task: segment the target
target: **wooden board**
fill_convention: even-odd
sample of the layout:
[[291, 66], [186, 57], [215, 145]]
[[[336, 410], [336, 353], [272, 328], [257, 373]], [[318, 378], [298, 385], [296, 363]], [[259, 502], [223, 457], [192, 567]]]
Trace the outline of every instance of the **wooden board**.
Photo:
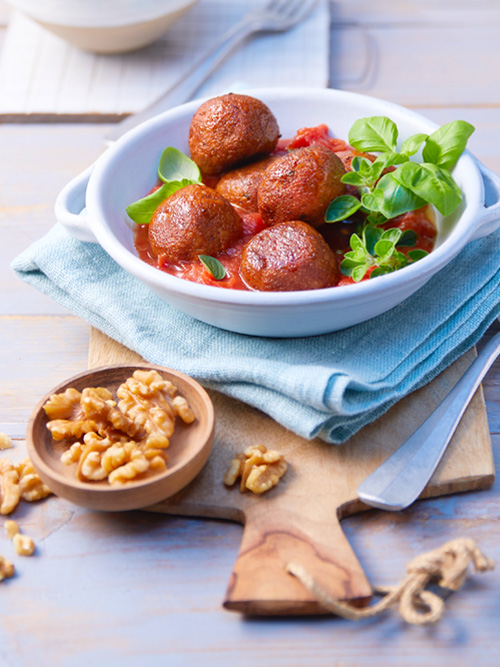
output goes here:
[[[228, 519], [238, 521], [245, 525], [240, 551], [225, 596], [224, 607], [248, 614], [319, 614], [325, 612], [298, 581], [286, 573], [286, 566], [291, 560], [303, 564], [323, 587], [334, 597], [365, 605], [371, 595], [371, 587], [340, 526], [340, 520], [347, 515], [367, 509], [357, 498], [356, 490], [363, 479], [405, 441], [449, 391], [476, 355], [472, 350], [426, 387], [407, 397], [376, 422], [366, 427], [343, 446], [330, 445], [318, 439], [309, 441], [293, 434], [259, 411], [217, 392], [210, 392], [215, 407], [216, 429], [214, 448], [204, 469], [190, 485], [173, 497], [148, 509], [153, 511], [179, 515]], [[483, 397], [481, 388], [469, 406], [441, 463], [423, 494], [428, 497], [490, 487], [494, 479], [494, 465]], [[234, 454], [253, 444], [260, 443], [282, 452], [289, 463], [289, 469], [279, 485], [264, 496], [241, 494], [238, 488], [226, 489], [221, 480]], [[90, 341], [89, 367], [143, 361], [139, 356], [94, 329]]]

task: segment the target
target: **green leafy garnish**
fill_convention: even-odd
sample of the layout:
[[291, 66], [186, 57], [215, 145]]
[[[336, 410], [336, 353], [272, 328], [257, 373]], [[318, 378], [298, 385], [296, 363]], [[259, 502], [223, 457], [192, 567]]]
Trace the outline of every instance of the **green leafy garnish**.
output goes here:
[[[342, 182], [358, 188], [358, 196], [342, 195], [331, 202], [325, 214], [325, 221], [330, 223], [347, 219], [358, 211], [366, 217], [359, 236], [355, 233], [351, 238], [351, 251], [346, 254], [341, 266], [341, 272], [359, 282], [371, 268], [370, 277], [394, 271], [425, 256], [427, 252], [416, 249], [409, 251], [407, 256], [397, 250], [396, 246], [415, 245], [416, 235], [412, 237], [395, 228], [382, 231], [379, 227], [395, 217], [431, 204], [444, 216], [450, 215], [461, 203], [462, 195], [450, 172], [465, 149], [468, 140], [475, 128], [465, 121], [454, 121], [443, 126], [429, 135], [419, 133], [411, 136], [403, 142], [399, 152], [397, 148], [398, 132], [396, 124], [389, 118], [380, 116], [357, 119], [349, 131], [349, 141], [352, 147], [363, 153], [379, 153], [373, 161], [363, 156], [355, 156], [351, 163], [351, 171], [343, 175]], [[422, 149], [422, 163], [409, 160]]]
[[176, 191], [188, 185], [202, 182], [199, 167], [187, 156], [179, 150], [173, 147], [167, 147], [163, 152], [160, 159], [158, 169], [158, 175], [164, 184], [154, 192], [130, 204], [126, 209], [128, 215], [136, 224], [149, 224], [152, 216], [158, 206]]
[[386, 117], [378, 116], [362, 118], [355, 121], [349, 132], [349, 143], [358, 150], [362, 152], [368, 152], [372, 151], [379, 152], [395, 151], [398, 134], [397, 126], [393, 121]]
[[358, 210], [362, 205], [359, 199], [351, 195], [343, 195], [338, 197], [330, 203], [325, 214], [325, 222], [336, 222], [348, 218]]
[[133, 221], [138, 224], [149, 224], [152, 216], [157, 207], [171, 195], [178, 190], [191, 183], [184, 179], [183, 181], [174, 181], [164, 184], [154, 192], [139, 200], [131, 204], [126, 208], [126, 212]]
[[198, 258], [208, 272], [212, 275], [215, 280], [221, 280], [226, 276], [226, 272], [224, 267], [220, 261], [213, 257], [208, 255], [198, 255]]
[[447, 124], [441, 127], [429, 136], [423, 151], [423, 157], [425, 162], [430, 162], [444, 169], [451, 170], [454, 166], [456, 162], [465, 149], [469, 137], [471, 136], [475, 129], [472, 125], [465, 121], [458, 120]]
[[158, 175], [161, 180], [165, 182], [188, 180], [193, 183], [197, 183], [201, 181], [201, 176], [200, 171], [195, 162], [179, 150], [173, 147], [166, 147], [160, 158], [158, 169]]
[[364, 278], [367, 272], [371, 269], [370, 278], [395, 271], [416, 261], [427, 255], [426, 251], [417, 249], [408, 251], [408, 256], [399, 251], [397, 247], [414, 245], [416, 240], [416, 234], [410, 230], [403, 232], [399, 229], [395, 228], [384, 230], [373, 225], [366, 225], [360, 236], [354, 233], [350, 239], [351, 251], [347, 252], [341, 265], [343, 275], [350, 277], [357, 283]]

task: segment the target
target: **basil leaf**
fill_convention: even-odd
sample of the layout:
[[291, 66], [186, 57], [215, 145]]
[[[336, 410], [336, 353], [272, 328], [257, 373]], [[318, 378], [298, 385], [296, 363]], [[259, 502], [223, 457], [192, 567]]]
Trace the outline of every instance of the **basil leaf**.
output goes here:
[[325, 214], [325, 221], [329, 223], [344, 220], [357, 211], [361, 206], [360, 200], [351, 195], [342, 195], [333, 200], [328, 207]]
[[379, 228], [372, 225], [367, 225], [363, 232], [363, 236], [366, 248], [368, 253], [372, 255], [374, 254], [374, 249], [376, 244], [380, 239], [382, 235], [382, 230]]
[[364, 185], [364, 180], [358, 173], [354, 172], [346, 172], [341, 178], [341, 183], [353, 185], [359, 187]]
[[383, 266], [381, 267], [377, 267], [372, 271], [370, 275], [370, 279], [392, 272], [394, 270], [392, 267], [388, 266]]
[[373, 151], [380, 152], [394, 152], [396, 148], [398, 133], [396, 124], [388, 118], [383, 116], [374, 116], [356, 120], [349, 131], [349, 144], [360, 151], [365, 152]]
[[409, 162], [403, 165], [393, 173], [395, 179], [402, 185], [427, 202], [432, 204], [445, 216], [449, 215], [457, 208], [461, 201], [461, 192], [448, 171], [443, 169], [432, 163], [424, 163], [420, 164]]
[[428, 139], [428, 135], [422, 133], [418, 133], [409, 137], [408, 139], [403, 142], [401, 149], [401, 153], [409, 157], [417, 153], [423, 143]]
[[351, 162], [351, 169], [355, 172], [360, 172], [361, 175], [365, 175], [369, 172], [371, 168], [372, 162], [365, 157], [361, 156], [354, 156]]
[[173, 147], [166, 147], [160, 158], [158, 169], [159, 178], [164, 182], [188, 180], [192, 183], [197, 183], [201, 182], [201, 176], [200, 171], [195, 162], [179, 150]]
[[380, 191], [374, 190], [372, 192], [368, 192], [363, 194], [361, 198], [362, 205], [369, 211], [379, 212], [383, 204], [383, 195]]
[[345, 256], [341, 264], [341, 271], [343, 275], [350, 277], [352, 274], [352, 270], [362, 264], [365, 265], [365, 262], [360, 262], [346, 256]]
[[353, 251], [356, 251], [360, 250], [364, 251], [364, 246], [363, 242], [359, 236], [355, 233], [351, 235], [350, 240], [350, 246]]
[[399, 240], [396, 245], [399, 247], [410, 247], [415, 245], [417, 240], [417, 235], [415, 231], [411, 229], [408, 229], [403, 232]]
[[172, 181], [163, 185], [154, 192], [141, 199], [134, 202], [127, 207], [126, 211], [130, 218], [137, 224], [149, 224], [152, 216], [158, 206], [176, 191], [191, 183], [187, 181]]
[[387, 152], [389, 153], [384, 153], [378, 156], [376, 160], [372, 163], [369, 175], [371, 183], [375, 183], [380, 177], [385, 169], [403, 163], [409, 159], [405, 156], [395, 152]]
[[211, 256], [205, 255], [198, 255], [198, 258], [208, 272], [212, 275], [215, 280], [221, 280], [226, 276], [226, 272], [224, 267], [219, 260]]
[[395, 245], [397, 244], [402, 235], [402, 231], [397, 228], [389, 228], [391, 229], [384, 230], [381, 236], [381, 239], [390, 241]]
[[395, 171], [385, 175], [380, 179], [374, 192], [380, 192], [383, 198], [380, 210], [386, 218], [390, 219], [407, 212], [419, 208], [424, 205], [427, 201], [416, 195], [411, 189], [394, 178], [407, 164], [414, 164], [408, 162]]
[[430, 135], [426, 141], [422, 155], [425, 162], [432, 163], [445, 169], [451, 170], [465, 149], [468, 139], [476, 129], [467, 121], [456, 120], [441, 127]]
[[382, 258], [386, 258], [388, 256], [392, 255], [394, 248], [394, 243], [388, 239], [382, 239], [377, 242], [374, 248], [375, 254]]
[[417, 261], [421, 259], [429, 254], [428, 252], [420, 249], [416, 249], [408, 252], [408, 257], [413, 261]]
[[361, 281], [364, 277], [367, 271], [368, 267], [365, 265], [361, 265], [356, 267], [352, 270], [352, 272], [351, 276], [354, 281], [357, 282]]

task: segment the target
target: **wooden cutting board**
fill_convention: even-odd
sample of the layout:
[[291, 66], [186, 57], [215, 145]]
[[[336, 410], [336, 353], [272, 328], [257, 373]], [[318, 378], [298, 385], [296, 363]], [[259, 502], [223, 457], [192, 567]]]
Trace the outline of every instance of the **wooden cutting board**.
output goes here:
[[[248, 614], [320, 614], [325, 612], [299, 582], [285, 571], [290, 561], [300, 562], [334, 598], [365, 604], [371, 596], [371, 587], [340, 526], [340, 520], [348, 515], [368, 508], [357, 499], [356, 489], [362, 480], [408, 438], [449, 391], [476, 355], [472, 350], [427, 386], [404, 399], [376, 422], [364, 428], [344, 446], [330, 445], [318, 439], [309, 441], [293, 434], [259, 411], [217, 392], [210, 392], [215, 407], [216, 431], [214, 446], [206, 466], [191, 484], [175, 496], [147, 509], [168, 514], [229, 519], [244, 523], [242, 543], [225, 596], [224, 607]], [[423, 494], [428, 497], [490, 487], [494, 479], [494, 466], [483, 395], [480, 389], [469, 406], [441, 463]], [[240, 492], [237, 483], [233, 489], [225, 488], [222, 478], [234, 454], [259, 443], [282, 452], [290, 465], [287, 473], [275, 488], [262, 496]], [[136, 354], [93, 329], [90, 342], [89, 367], [145, 361]]]

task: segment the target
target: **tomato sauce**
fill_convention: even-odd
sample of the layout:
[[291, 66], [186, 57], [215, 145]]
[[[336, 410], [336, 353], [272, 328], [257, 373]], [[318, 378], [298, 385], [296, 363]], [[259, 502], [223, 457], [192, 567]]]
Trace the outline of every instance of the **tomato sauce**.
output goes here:
[[[148, 240], [148, 225], [137, 225], [135, 232], [135, 246], [140, 258], [147, 263], [171, 275], [194, 282], [228, 289], [245, 290], [249, 289], [240, 277], [239, 268], [244, 247], [249, 240], [267, 226], [257, 212], [249, 212], [236, 206], [234, 208], [241, 217], [243, 233], [241, 238], [227, 250], [216, 257], [225, 268], [226, 276], [217, 281], [199, 260], [192, 260], [169, 262], [162, 256], [156, 257], [151, 253]], [[315, 127], [300, 129], [292, 139], [280, 139], [273, 155], [282, 155], [293, 149], [307, 146], [320, 144], [339, 154], [346, 168], [350, 170], [350, 163], [354, 155], [364, 155], [349, 147], [344, 141], [330, 136], [327, 125], [320, 125]], [[417, 234], [416, 244], [410, 248], [398, 248], [405, 254], [412, 249], [419, 249], [431, 252], [434, 246], [436, 235], [436, 226], [431, 217], [431, 210], [427, 205], [417, 210], [406, 213], [387, 222], [383, 227], [388, 228], [397, 227], [403, 231], [411, 229]], [[363, 218], [353, 220], [322, 225], [318, 230], [323, 236], [336, 256], [339, 267], [345, 255], [350, 249], [349, 238]], [[215, 187], [220, 176], [203, 176], [203, 183], [210, 187]], [[351, 278], [342, 276], [337, 286], [349, 285], [354, 282]], [[368, 270], [363, 280], [368, 280], [374, 267]], [[156, 185], [151, 192], [161, 186]]]
[[148, 240], [148, 225], [138, 225], [135, 237], [135, 246], [140, 258], [147, 263], [165, 272], [180, 278], [203, 284], [232, 289], [249, 290], [239, 275], [239, 268], [243, 249], [249, 239], [267, 227], [258, 213], [248, 212], [240, 208], [235, 207], [242, 220], [243, 236], [225, 252], [218, 254], [217, 258], [225, 268], [226, 276], [220, 280], [216, 280], [208, 270], [202, 265], [200, 261], [190, 260], [175, 262], [166, 262], [160, 255], [157, 259], [151, 253]]

